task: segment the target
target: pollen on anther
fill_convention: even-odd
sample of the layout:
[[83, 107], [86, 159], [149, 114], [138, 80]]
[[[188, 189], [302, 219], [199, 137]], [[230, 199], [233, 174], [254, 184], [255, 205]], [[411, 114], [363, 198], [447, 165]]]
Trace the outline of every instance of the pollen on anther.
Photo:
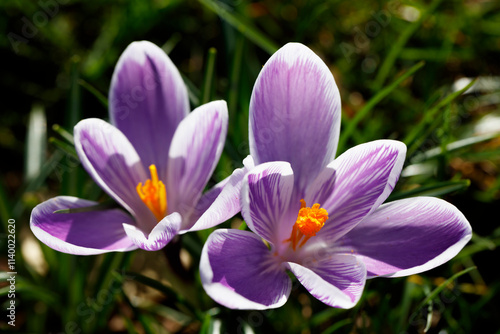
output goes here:
[[320, 204], [316, 203], [311, 207], [307, 207], [305, 201], [301, 198], [301, 207], [298, 213], [297, 219], [293, 227], [291, 235], [289, 239], [285, 240], [285, 242], [291, 242], [293, 250], [296, 250], [297, 245], [302, 246], [312, 237], [318, 233], [324, 225], [325, 221], [328, 220], [328, 212], [324, 208], [320, 208]]
[[151, 211], [159, 222], [166, 215], [167, 207], [167, 202], [166, 189], [162, 181], [158, 177], [156, 166], [153, 164], [149, 166], [151, 176], [151, 179], [147, 179], [145, 183], [139, 182], [136, 188], [136, 190], [140, 198], [146, 205]]

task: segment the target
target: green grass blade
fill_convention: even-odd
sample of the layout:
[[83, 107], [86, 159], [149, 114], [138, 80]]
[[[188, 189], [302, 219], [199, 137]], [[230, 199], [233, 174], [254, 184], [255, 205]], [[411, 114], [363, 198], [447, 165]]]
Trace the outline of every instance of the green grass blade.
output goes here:
[[63, 153], [76, 159], [78, 159], [78, 154], [77, 156], [76, 150], [73, 146], [57, 138], [51, 137], [49, 139], [49, 143], [53, 145], [62, 151]]
[[122, 268], [128, 264], [130, 260], [133, 255], [133, 252], [118, 252], [110, 254], [108, 258], [109, 262], [105, 262], [106, 266], [102, 265], [99, 269], [100, 271], [98, 277], [100, 278], [96, 284], [94, 293], [97, 295], [102, 289], [107, 289], [116, 278], [115, 270], [122, 270]]
[[161, 46], [161, 48], [167, 55], [171, 53], [173, 49], [177, 46], [178, 43], [182, 41], [182, 34], [178, 33], [173, 33], [169, 39]]
[[461, 191], [467, 189], [470, 185], [470, 180], [460, 180], [456, 181], [449, 181], [434, 183], [429, 185], [425, 185], [408, 191], [395, 193], [391, 194], [386, 201], [392, 201], [410, 197], [421, 196], [428, 196], [437, 197], [441, 196], [457, 191]]
[[[220, 319], [213, 318], [211, 314], [207, 312], [203, 321], [202, 326], [200, 330], [200, 334], [218, 334], [220, 333], [221, 321]], [[243, 324], [243, 328], [245, 328], [247, 324]], [[247, 332], [246, 330], [245, 333]]]
[[[134, 252], [127, 252], [123, 253], [114, 253], [110, 263], [111, 263], [109, 267], [100, 266], [100, 279], [95, 288], [95, 292], [96, 300], [104, 292], [113, 300], [117, 299], [123, 284], [123, 275], [118, 274], [126, 272], [131, 264], [132, 259], [135, 254]], [[116, 305], [113, 301], [108, 303], [103, 303], [102, 307], [102, 311], [98, 313], [93, 325], [93, 329], [87, 332], [95, 333], [100, 332], [96, 329], [104, 328], [108, 322], [111, 313]]]
[[139, 283], [143, 284], [163, 293], [167, 297], [180, 302], [183, 301], [181, 296], [178, 296], [176, 292], [172, 289], [153, 279], [143, 275], [137, 273], [131, 272], [126, 272], [125, 274], [126, 278], [133, 280]]
[[[427, 312], [426, 325], [424, 329], [423, 328], [423, 333], [427, 333], [427, 332], [430, 328], [432, 324], [433, 311], [432, 313], [433, 306], [432, 299], [429, 299], [427, 302]], [[424, 285], [423, 289], [425, 294], [428, 295], [430, 291], [428, 290], [430, 289], [428, 285]]]
[[203, 82], [201, 92], [201, 99], [200, 103], [203, 104], [207, 103], [211, 101], [214, 89], [215, 67], [217, 52], [215, 48], [210, 48], [208, 51], [206, 65]]
[[313, 327], [319, 327], [325, 322], [334, 317], [342, 312], [342, 310], [334, 308], [328, 308], [324, 310], [323, 310], [312, 315], [308, 322], [309, 323], [304, 323], [302, 329], [306, 329], [308, 326]]
[[73, 57], [71, 66], [70, 75], [70, 88], [68, 98], [68, 103], [65, 120], [66, 128], [72, 128], [80, 120], [82, 116], [81, 105], [81, 91], [79, 83], [79, 69], [80, 61], [78, 57]]
[[[153, 334], [158, 332], [158, 330], [154, 328], [153, 324], [157, 324], [156, 319], [149, 314], [143, 313], [143, 309], [138, 308], [133, 305], [126, 294], [122, 292], [120, 297], [129, 307], [133, 312], [136, 318], [140, 323], [143, 329], [144, 334]], [[130, 326], [126, 325], [129, 329], [128, 328], [129, 333], [137, 333], [136, 326], [132, 323], [127, 315], [123, 315], [127, 322], [130, 322]]]
[[485, 142], [500, 136], [500, 133], [490, 133], [488, 134], [480, 135], [463, 139], [447, 144], [444, 149], [440, 147], [434, 148], [420, 154], [416, 155], [412, 158], [412, 163], [418, 163], [437, 158], [446, 153], [450, 153], [469, 148], [470, 146]]
[[341, 328], [352, 323], [353, 321], [353, 320], [348, 318], [337, 322], [326, 329], [322, 332], [320, 333], [325, 334], [329, 334], [334, 333]]
[[[48, 305], [56, 309], [60, 309], [59, 296], [52, 291], [42, 286], [35, 285], [18, 275], [16, 277], [16, 295], [21, 295], [28, 300], [38, 301], [42, 301]], [[8, 285], [0, 288], [0, 298], [9, 295], [10, 286]]]
[[[238, 99], [239, 85], [241, 74], [241, 72], [243, 61], [245, 41], [244, 35], [238, 34], [236, 38], [234, 54], [233, 54], [229, 80], [229, 89], [227, 97], [228, 109], [229, 115], [229, 119], [232, 123], [236, 121], [236, 116], [238, 104]], [[230, 126], [228, 131], [231, 135], [236, 127]]]
[[411, 305], [412, 298], [413, 294], [416, 289], [416, 285], [408, 279], [406, 279], [404, 290], [398, 310], [399, 314], [397, 325], [395, 333], [401, 333], [404, 326], [409, 316]]
[[107, 97], [96, 88], [86, 81], [82, 79], [78, 79], [78, 84], [89, 92], [95, 97], [96, 97], [99, 102], [107, 109], [108, 107], [108, 101]]
[[455, 274], [437, 287], [429, 294], [427, 296], [419, 305], [416, 309], [417, 312], [419, 310], [435, 298], [446, 286], [450, 285], [453, 281], [471, 271], [476, 269], [476, 267], [469, 267]]
[[389, 52], [385, 58], [376, 76], [374, 83], [374, 89], [377, 90], [381, 88], [386, 80], [397, 58], [404, 48], [404, 47], [413, 34], [417, 31], [424, 21], [431, 15], [441, 2], [443, 0], [434, 0], [425, 11], [418, 20], [412, 23], [397, 36], [399, 36], [392, 46]]
[[130, 318], [130, 316], [125, 314], [122, 312], [120, 312], [121, 318], [128, 333], [131, 334], [139, 334], [139, 333], [135, 328], [134, 324]]
[[174, 301], [184, 311], [196, 317], [201, 320], [204, 316], [196, 313], [196, 308], [188, 301], [181, 295], [171, 288], [153, 279], [143, 275], [137, 273], [131, 272], [126, 272], [121, 274], [124, 278], [135, 281], [150, 287], [164, 294], [168, 298]]
[[462, 259], [483, 251], [491, 251], [495, 249], [500, 246], [500, 238], [488, 239], [487, 238], [488, 242], [479, 241], [475, 241], [474, 239], [474, 235], [473, 233], [472, 243], [463, 248], [463, 250], [454, 258], [457, 259]]
[[417, 48], [405, 47], [401, 52], [399, 56], [402, 59], [415, 61], [419, 60], [434, 61], [432, 62], [441, 61], [445, 62], [449, 59], [452, 58], [464, 60], [469, 60], [473, 59], [474, 55], [473, 51], [469, 49], [454, 50], [451, 53], [447, 50], [432, 48]]
[[339, 149], [343, 150], [347, 141], [355, 130], [359, 122], [365, 118], [369, 111], [370, 111], [383, 99], [388, 95], [404, 81], [424, 66], [425, 62], [419, 62], [408, 70], [395, 80], [388, 86], [381, 90], [366, 103], [346, 125], [345, 129], [341, 130], [341, 137], [339, 141]]
[[41, 169], [39, 174], [33, 179], [23, 185], [23, 186], [19, 191], [20, 195], [16, 195], [16, 201], [12, 209], [11, 213], [13, 218], [19, 217], [24, 210], [25, 206], [22, 195], [28, 192], [33, 191], [39, 188], [51, 173], [56, 172], [56, 176], [60, 178], [61, 176], [60, 167], [61, 161], [64, 157], [64, 153], [57, 151], [44, 163]]
[[136, 315], [138, 319], [141, 324], [145, 334], [153, 334], [157, 333], [157, 331], [153, 325], [154, 323], [155, 325], [156, 321], [151, 315], [142, 313], [138, 310], [136, 310]]
[[[72, 129], [80, 120], [82, 116], [81, 103], [81, 89], [78, 83], [79, 79], [79, 68], [80, 62], [78, 58], [74, 56], [72, 64], [70, 74], [71, 81], [68, 99], [68, 104], [65, 117], [65, 127]], [[65, 174], [61, 183], [61, 194], [79, 196], [82, 189], [81, 181], [79, 175], [81, 171], [77, 168], [74, 166], [66, 166]]]
[[257, 45], [270, 54], [272, 54], [278, 50], [279, 46], [272, 41], [262, 33], [242, 16], [230, 11], [222, 2], [211, 0], [199, 0], [199, 2], [218, 15], [222, 19], [239, 31]]
[[188, 93], [189, 100], [191, 104], [191, 105], [196, 107], [200, 105], [201, 94], [199, 90], [186, 76], [181, 73], [181, 76], [187, 89]]
[[240, 230], [245, 230], [247, 229], [247, 225], [245, 221], [242, 221], [239, 227], [237, 228]]
[[69, 143], [72, 145], [74, 145], [74, 139], [73, 135], [61, 126], [57, 124], [54, 124], [52, 127], [53, 130], [57, 133], [64, 139]]
[[497, 159], [500, 155], [500, 149], [494, 149], [490, 150], [480, 151], [475, 151], [469, 150], [462, 153], [461, 152], [461, 157], [467, 160], [474, 162], [489, 160], [493, 160]]
[[422, 120], [406, 137], [403, 141], [408, 147], [407, 156], [411, 156], [415, 151], [421, 144], [432, 132], [439, 123], [435, 121], [437, 119], [436, 115], [443, 107], [447, 106], [459, 96], [470, 88], [475, 82], [475, 80], [470, 82], [467, 86], [457, 91], [450, 94], [441, 100], [433, 107], [427, 110]]
[[165, 318], [173, 321], [181, 326], [187, 326], [195, 320], [190, 316], [171, 307], [160, 304], [151, 304], [143, 307], [143, 309], [147, 311], [151, 314], [155, 316]]

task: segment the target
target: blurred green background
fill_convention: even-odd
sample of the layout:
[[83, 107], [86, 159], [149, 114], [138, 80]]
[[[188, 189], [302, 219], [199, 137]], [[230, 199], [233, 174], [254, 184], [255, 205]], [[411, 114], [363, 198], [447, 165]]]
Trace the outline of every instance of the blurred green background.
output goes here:
[[[27, 333], [423, 333], [500, 333], [499, 225], [500, 185], [500, 3], [496, 1], [324, 1], [302, 0], [280, 1], [208, 0], [168, 1], [1, 0], [0, 7], [1, 110], [0, 127], [1, 168], [0, 191], [0, 247], [0, 290], [2, 313], [9, 304], [7, 243], [8, 219], [16, 220], [16, 327], [9, 326], [7, 316], [0, 317], [0, 330]], [[72, 127], [82, 118], [95, 117], [107, 119], [107, 95], [114, 65], [127, 45], [136, 40], [149, 40], [162, 47], [180, 70], [189, 89], [192, 108], [213, 99], [226, 99], [230, 113], [230, 128], [223, 155], [211, 182], [216, 183], [231, 173], [248, 153], [247, 130], [249, 100], [255, 78], [270, 55], [286, 42], [298, 41], [312, 48], [331, 69], [341, 93], [343, 114], [339, 154], [348, 148], [370, 140], [388, 138], [404, 141], [409, 146], [404, 172], [390, 200], [419, 195], [439, 196], [456, 205], [470, 221], [474, 232], [473, 240], [450, 262], [428, 272], [406, 278], [369, 280], [360, 304], [350, 310], [328, 308], [296, 284], [289, 301], [280, 309], [268, 311], [232, 311], [213, 303], [200, 286], [197, 266], [201, 248], [210, 231], [188, 234], [162, 252], [148, 253], [143, 251], [84, 257], [57, 253], [36, 240], [29, 229], [29, 214], [36, 204], [59, 194], [102, 200], [105, 196], [80, 167], [71, 144]], [[240, 215], [222, 225], [244, 228]]]

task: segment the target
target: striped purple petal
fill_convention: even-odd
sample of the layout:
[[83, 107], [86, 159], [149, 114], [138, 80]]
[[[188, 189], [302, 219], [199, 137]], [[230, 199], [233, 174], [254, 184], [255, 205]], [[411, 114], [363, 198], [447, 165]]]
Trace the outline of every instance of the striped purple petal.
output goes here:
[[341, 106], [339, 92], [331, 72], [322, 60], [310, 49], [300, 43], [289, 43], [274, 53], [264, 66], [254, 86], [250, 103], [249, 128], [250, 151], [257, 164], [272, 161], [285, 161], [290, 162], [295, 175], [299, 194], [307, 185], [335, 156], [339, 135]]
[[244, 161], [244, 167], [234, 170], [231, 176], [222, 181], [200, 198], [191, 217], [193, 224], [188, 231], [195, 231], [209, 228], [219, 224], [231, 218], [241, 210], [240, 197], [241, 188], [243, 183], [244, 176], [254, 167], [252, 157], [248, 156]]
[[[169, 153], [169, 163], [166, 182], [168, 206], [169, 212], [179, 212], [183, 217], [188, 215], [193, 210], [217, 164], [223, 149], [227, 131], [228, 119], [227, 105], [225, 101], [214, 101], [197, 108], [180, 123], [173, 138]], [[183, 230], [190, 227], [183, 226]]]
[[217, 302], [227, 307], [235, 309], [267, 309], [281, 307], [286, 301], [291, 291], [291, 281], [286, 272], [282, 261], [273, 256], [261, 239], [253, 233], [247, 231], [219, 229], [210, 235], [203, 248], [200, 263], [200, 273], [203, 286], [208, 295]]
[[258, 165], [244, 177], [241, 193], [241, 212], [249, 228], [261, 237], [274, 244], [279, 244], [283, 241], [280, 236], [284, 234], [280, 231], [293, 225], [294, 221], [289, 219], [289, 207], [294, 185], [294, 174], [288, 162], [271, 162]]
[[155, 251], [161, 249], [175, 237], [180, 229], [182, 218], [178, 213], [175, 212], [163, 218], [152, 230], [149, 234], [131, 224], [123, 224], [123, 227], [127, 235], [138, 248], [150, 251]]
[[74, 128], [75, 148], [83, 166], [101, 188], [127, 210], [134, 215], [140, 228], [149, 232], [157, 222], [156, 218], [142, 201], [136, 191], [136, 187], [139, 182], [144, 182], [151, 177], [146, 172], [134, 148], [122, 132], [110, 124], [100, 119], [86, 119], [78, 123]]
[[123, 53], [118, 61], [113, 74], [109, 96], [109, 108], [111, 123], [121, 130], [130, 141], [138, 153], [145, 168], [152, 164], [156, 165], [160, 179], [165, 179], [168, 159], [168, 149], [177, 126], [180, 122], [189, 112], [189, 103], [186, 87], [177, 69], [168, 56], [158, 46], [146, 41], [141, 41], [130, 44]]
[[[386, 199], [393, 189], [399, 177], [404, 161], [406, 150], [406, 146], [401, 142], [390, 140], [379, 140], [359, 145], [347, 151], [337, 158], [326, 168], [331, 171], [323, 171], [307, 190], [305, 198], [307, 204], [317, 202], [328, 211], [330, 217], [318, 235], [329, 244], [335, 241], [357, 225], [364, 217], [377, 208]], [[325, 199], [327, 193], [330, 192], [329, 198]]]
[[[190, 221], [186, 226], [191, 231], [205, 229], [202, 227], [199, 229], [193, 225], [199, 220], [201, 216], [205, 214], [208, 209], [221, 194], [224, 188], [231, 184], [231, 179], [234, 179], [234, 175], [239, 175], [241, 169], [236, 169], [232, 174], [221, 181], [204, 193], [201, 196], [188, 218], [184, 218]], [[241, 180], [243, 177], [241, 175]], [[239, 197], [238, 202], [239, 204]]]
[[362, 294], [364, 288], [366, 277], [366, 270], [363, 262], [357, 260], [355, 256], [336, 254], [323, 258], [308, 261], [308, 267], [295, 263], [289, 262], [290, 269], [294, 274], [302, 285], [315, 297], [329, 306], [341, 308], [352, 308], [359, 300]]
[[129, 251], [138, 248], [128, 237], [123, 229], [122, 223], [135, 224], [133, 218], [121, 210], [117, 209], [88, 211], [75, 213], [53, 213], [58, 210], [69, 209], [77, 209], [95, 206], [99, 203], [68, 196], [59, 196], [46, 201], [36, 206], [31, 213], [30, 227], [34, 235], [46, 245], [60, 252], [78, 255], [91, 255], [117, 251]]
[[455, 256], [471, 238], [472, 231], [470, 225], [462, 213], [453, 205], [440, 199], [429, 197], [417, 197], [388, 203], [381, 206], [341, 239], [337, 241], [345, 251], [351, 251], [355, 254], [365, 263], [369, 277], [382, 276], [398, 277], [419, 273], [433, 268], [446, 262]]

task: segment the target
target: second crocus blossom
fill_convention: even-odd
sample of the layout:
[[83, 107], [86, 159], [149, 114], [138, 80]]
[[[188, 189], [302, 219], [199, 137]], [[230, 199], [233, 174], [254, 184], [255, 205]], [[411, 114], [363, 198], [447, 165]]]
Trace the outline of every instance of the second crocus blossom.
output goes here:
[[[59, 196], [42, 203], [33, 209], [30, 225], [33, 232], [42, 242], [61, 252], [84, 255], [136, 249], [157, 250], [165, 246], [176, 234], [217, 225], [239, 211], [238, 200], [234, 193], [234, 183], [241, 180], [244, 174], [244, 170], [236, 170], [232, 176], [205, 194], [202, 193], [214, 170], [222, 151], [227, 131], [228, 117], [227, 107], [225, 101], [214, 101], [201, 106], [190, 113], [187, 90], [176, 67], [162, 50], [150, 42], [133, 42], [121, 56], [114, 71], [109, 95], [111, 124], [99, 119], [87, 119], [79, 122], [74, 129], [75, 147], [83, 167], [106, 193], [125, 209], [86, 210], [98, 203], [68, 196]], [[55, 213], [63, 209], [70, 209], [70, 213]]]
[[456, 207], [440, 199], [425, 197], [410, 198], [383, 204], [396, 185], [405, 159], [406, 147], [403, 143], [391, 140], [379, 140], [356, 146], [335, 158], [340, 126], [340, 100], [339, 93], [331, 72], [318, 56], [302, 44], [290, 43], [276, 52], [264, 66], [255, 84], [250, 105], [250, 146], [251, 154], [257, 166], [248, 173], [243, 180], [241, 201], [242, 215], [251, 231], [229, 230], [217, 230], [211, 234], [202, 251], [200, 270], [203, 285], [208, 294], [216, 301], [225, 306], [238, 309], [266, 309], [279, 307], [285, 303], [291, 291], [291, 281], [286, 271], [292, 272], [300, 283], [315, 297], [331, 307], [352, 308], [360, 299], [366, 279], [379, 276], [394, 277], [415, 274], [435, 267], [454, 257], [471, 237], [471, 225]]

